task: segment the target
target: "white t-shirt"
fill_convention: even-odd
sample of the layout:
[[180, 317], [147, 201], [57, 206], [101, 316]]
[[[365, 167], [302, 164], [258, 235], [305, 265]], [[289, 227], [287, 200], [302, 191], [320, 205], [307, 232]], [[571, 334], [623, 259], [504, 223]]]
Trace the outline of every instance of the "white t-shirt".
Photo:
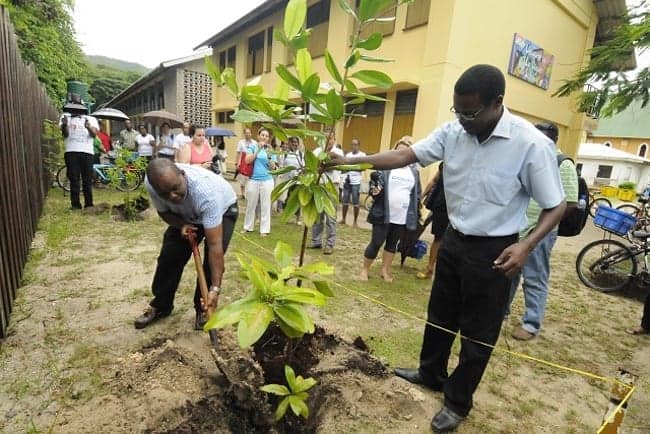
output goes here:
[[84, 125], [87, 119], [91, 126], [99, 130], [99, 126], [96, 118], [86, 115], [71, 117], [69, 113], [64, 113], [60, 119], [59, 126], [64, 116], [68, 118], [68, 137], [64, 139], [65, 147], [65, 152], [82, 152], [94, 155], [93, 139]]
[[406, 224], [406, 221], [411, 191], [415, 184], [415, 180], [412, 172], [410, 168], [408, 166], [391, 170], [388, 182], [388, 193], [389, 207], [390, 223], [401, 225]]
[[[352, 185], [357, 185], [361, 184], [361, 172], [359, 171], [351, 171], [344, 174], [343, 175], [342, 182], [345, 182], [345, 176], [349, 176], [351, 186]], [[365, 152], [360, 151], [355, 154], [351, 152], [346, 153], [346, 157], [359, 157], [366, 156]]]
[[[339, 183], [341, 179], [340, 175], [340, 171], [337, 170], [329, 171], [325, 172], [325, 174], [335, 185]], [[333, 153], [339, 156], [344, 156], [343, 150], [335, 146], [331, 149], [330, 153]], [[317, 147], [313, 152], [315, 156], [323, 152], [321, 148]]]
[[182, 133], [175, 135], [174, 138], [174, 142], [173, 144], [174, 148], [179, 150], [183, 148], [183, 146], [191, 141], [191, 137]]
[[140, 156], [153, 156], [153, 148], [150, 143], [154, 141], [154, 137], [150, 133], [143, 137], [140, 133], [136, 138], [136, 142], [138, 146], [137, 151]]
[[171, 134], [161, 134], [158, 141], [159, 147], [159, 154], [171, 156], [175, 155], [175, 150], [180, 149], [176, 147], [176, 143]]
[[256, 141], [251, 139], [248, 143], [245, 139], [243, 139], [239, 141], [237, 145], [236, 152], [241, 153], [241, 152], [246, 153], [249, 146], [253, 144], [257, 144], [257, 142]]

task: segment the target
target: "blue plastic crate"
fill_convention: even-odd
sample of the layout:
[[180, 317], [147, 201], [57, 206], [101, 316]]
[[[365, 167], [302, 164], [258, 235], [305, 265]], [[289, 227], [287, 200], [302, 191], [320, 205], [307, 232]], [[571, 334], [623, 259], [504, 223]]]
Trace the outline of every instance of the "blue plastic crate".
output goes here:
[[601, 204], [597, 209], [594, 219], [594, 224], [598, 227], [621, 236], [625, 236], [635, 225], [637, 221], [635, 217], [627, 213]]

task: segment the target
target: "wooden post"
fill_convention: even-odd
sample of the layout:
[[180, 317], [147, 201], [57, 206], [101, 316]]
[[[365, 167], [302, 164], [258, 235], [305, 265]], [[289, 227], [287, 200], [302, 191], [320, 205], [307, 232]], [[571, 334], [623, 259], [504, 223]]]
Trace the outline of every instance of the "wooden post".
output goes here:
[[[620, 430], [629, 401], [627, 401], [619, 408], [620, 404], [629, 393], [639, 376], [619, 368], [617, 375], [617, 379], [623, 384], [614, 383], [612, 387], [610, 399], [607, 410], [604, 416], [602, 425], [596, 434], [618, 434]], [[626, 387], [622, 384], [630, 386]]]

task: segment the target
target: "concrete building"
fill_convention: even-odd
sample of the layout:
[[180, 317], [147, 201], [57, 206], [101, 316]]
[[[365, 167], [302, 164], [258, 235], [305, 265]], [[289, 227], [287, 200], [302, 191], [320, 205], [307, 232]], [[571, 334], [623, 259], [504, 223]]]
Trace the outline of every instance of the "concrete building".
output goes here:
[[579, 149], [576, 162], [577, 167], [589, 186], [611, 186], [616, 187], [623, 182], [629, 181], [635, 183], [637, 192], [641, 193], [650, 182], [650, 160], [632, 153], [625, 152], [612, 147], [597, 143], [582, 143]]
[[[366, 152], [385, 150], [400, 137], [407, 134], [420, 139], [437, 126], [455, 117], [449, 110], [452, 105], [454, 83], [462, 72], [472, 64], [485, 63], [499, 66], [507, 77], [505, 103], [511, 111], [532, 121], [551, 120], [560, 126], [559, 146], [569, 155], [576, 155], [579, 144], [585, 141], [587, 128], [595, 128], [597, 122], [576, 111], [572, 99], [551, 97], [561, 84], [588, 62], [588, 50], [611, 30], [611, 23], [626, 13], [625, 0], [501, 0], [487, 1], [465, 0], [416, 0], [413, 4], [398, 6], [394, 21], [373, 24], [371, 31], [381, 31], [385, 40], [376, 55], [396, 60], [391, 63], [369, 63], [366, 67], [380, 70], [390, 75], [395, 85], [381, 93], [389, 102], [367, 102], [356, 108], [356, 112], [366, 114], [365, 118], [353, 118], [337, 126], [337, 136], [346, 151], [353, 136], [361, 139], [361, 148]], [[267, 0], [254, 10], [199, 45], [212, 47], [214, 63], [222, 68], [234, 67], [239, 84], [261, 75], [260, 85], [272, 90], [279, 79], [273, 70], [275, 64], [289, 64], [291, 60], [286, 48], [272, 38], [273, 29], [282, 28], [285, 0]], [[326, 82], [330, 76], [325, 67], [323, 52], [326, 47], [340, 66], [349, 53], [349, 40], [353, 25], [352, 19], [341, 10], [336, 0], [312, 0], [308, 2], [307, 27], [312, 29], [310, 44], [314, 70]], [[528, 43], [528, 56], [541, 56], [546, 72], [542, 79], [532, 83], [507, 73], [511, 63], [514, 74], [522, 75], [521, 59], [513, 58], [514, 46], [523, 41]], [[228, 117], [237, 103], [224, 89], [214, 87], [212, 111], [214, 123], [241, 133], [242, 126], [233, 124]], [[366, 92], [380, 94], [379, 89], [365, 87]], [[229, 148], [229, 154], [234, 156], [234, 149]]]
[[[139, 79], [108, 102], [106, 106], [118, 109], [122, 111], [138, 122], [142, 114], [154, 110], [163, 110], [171, 112], [192, 123], [209, 126], [211, 121], [212, 91], [212, 81], [206, 70], [204, 57], [211, 52], [205, 50], [193, 55], [163, 62], [157, 67]], [[121, 128], [118, 124], [115, 128]]]
[[642, 157], [650, 157], [650, 105], [642, 108], [640, 102], [636, 102], [623, 111], [608, 118], [604, 118], [600, 119], [596, 130], [588, 134], [588, 138], [589, 142], [602, 144], [632, 154]]

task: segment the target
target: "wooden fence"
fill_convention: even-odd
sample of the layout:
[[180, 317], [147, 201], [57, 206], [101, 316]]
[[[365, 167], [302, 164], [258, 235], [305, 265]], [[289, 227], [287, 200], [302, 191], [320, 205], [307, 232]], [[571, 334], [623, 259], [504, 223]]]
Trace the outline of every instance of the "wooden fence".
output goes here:
[[57, 112], [32, 68], [23, 63], [7, 10], [0, 5], [0, 338], [5, 337], [14, 300], [20, 284], [23, 270], [42, 209], [45, 197], [50, 185], [50, 176], [44, 165], [43, 119], [57, 120]]

